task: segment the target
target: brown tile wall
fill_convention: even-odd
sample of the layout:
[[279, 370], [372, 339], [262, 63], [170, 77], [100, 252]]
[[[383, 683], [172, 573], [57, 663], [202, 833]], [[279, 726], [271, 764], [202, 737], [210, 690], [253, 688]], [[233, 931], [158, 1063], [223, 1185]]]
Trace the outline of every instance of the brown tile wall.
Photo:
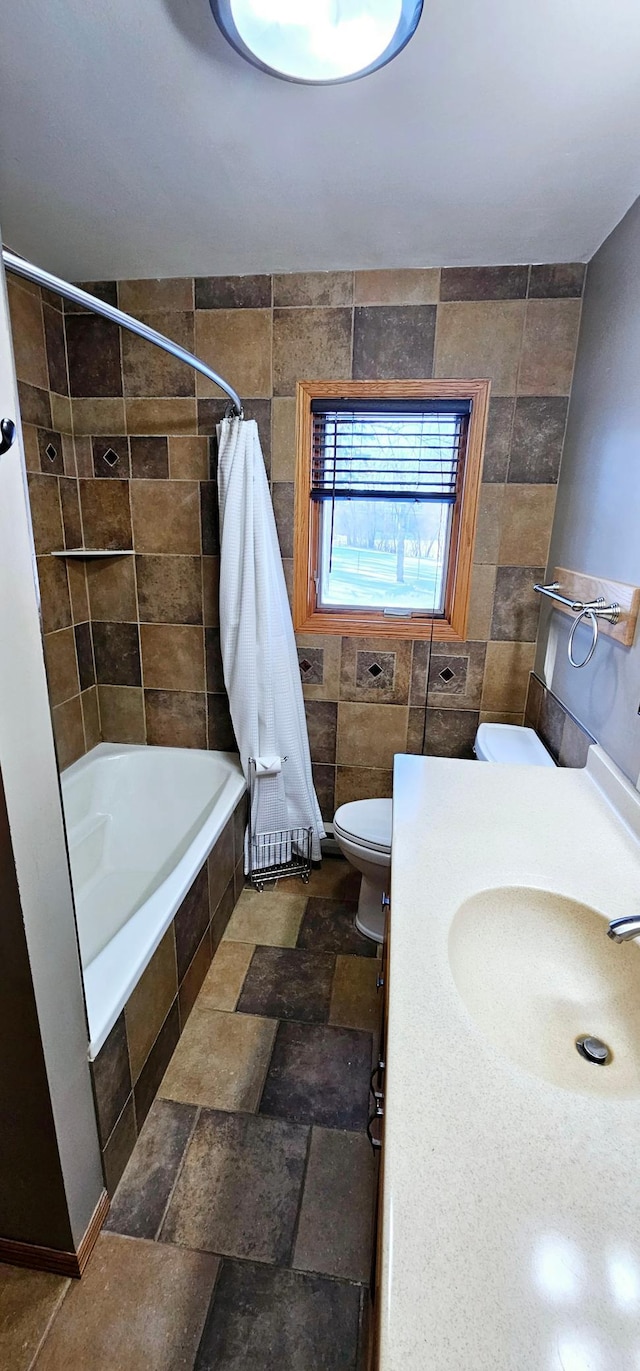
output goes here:
[[524, 722], [535, 730], [558, 765], [564, 767], [581, 768], [586, 765], [588, 749], [596, 741], [533, 672], [529, 678]]
[[[522, 722], [539, 612], [531, 586], [546, 564], [580, 316], [584, 266], [559, 264], [547, 266], [349, 272], [94, 283], [92, 288], [195, 351], [232, 382], [259, 426], [288, 582], [292, 574], [295, 387], [298, 379], [490, 376], [493, 383], [467, 642], [435, 646], [430, 669], [426, 643], [300, 635], [299, 647], [317, 789], [326, 817], [344, 800], [389, 792], [394, 750], [467, 756], [480, 718]], [[57, 724], [67, 761], [100, 730], [105, 739], [226, 748], [234, 744], [221, 670], [217, 629], [218, 538], [214, 430], [226, 404], [210, 383], [156, 349], [85, 313], [64, 313], [70, 397], [64, 393], [67, 371], [32, 340], [48, 319], [48, 353], [60, 346], [60, 312], [28, 291], [15, 320], [43, 590], [50, 633], [75, 632], [48, 650]], [[62, 539], [62, 519], [69, 544], [81, 528], [86, 544], [135, 549], [135, 557], [66, 569], [47, 555]], [[65, 422], [73, 436], [55, 467], [46, 456], [48, 430]], [[73, 648], [82, 692], [74, 689]], [[45, 388], [54, 381], [64, 387], [58, 397]]]
[[107, 1187], [111, 1195], [115, 1190], [155, 1096], [243, 886], [243, 841], [246, 818], [246, 801], [243, 797], [197, 876], [96, 1059], [91, 1064], [99, 1132]]

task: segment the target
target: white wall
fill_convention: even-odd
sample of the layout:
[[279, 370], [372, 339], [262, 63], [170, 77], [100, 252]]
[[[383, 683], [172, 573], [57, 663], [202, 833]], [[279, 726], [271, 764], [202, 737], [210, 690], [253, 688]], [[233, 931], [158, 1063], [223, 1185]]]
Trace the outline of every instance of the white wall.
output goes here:
[[[54, 1122], [73, 1236], [77, 1244], [83, 1234], [104, 1187], [87, 1057], [88, 1040], [60, 796], [44, 664], [21, 432], [9, 451], [0, 458], [0, 764]], [[10, 417], [20, 426], [4, 273], [0, 267], [0, 417]]]
[[[640, 585], [640, 203], [639, 199], [593, 258], [588, 268], [580, 335], [550, 553], [549, 572], [557, 565]], [[603, 746], [631, 780], [638, 782], [640, 769], [640, 629], [630, 650], [602, 636], [591, 664], [582, 670], [571, 669], [567, 659], [566, 644], [571, 621], [545, 608], [541, 621], [535, 667], [549, 688]], [[589, 631], [586, 627], [576, 634], [575, 654], [582, 656]]]

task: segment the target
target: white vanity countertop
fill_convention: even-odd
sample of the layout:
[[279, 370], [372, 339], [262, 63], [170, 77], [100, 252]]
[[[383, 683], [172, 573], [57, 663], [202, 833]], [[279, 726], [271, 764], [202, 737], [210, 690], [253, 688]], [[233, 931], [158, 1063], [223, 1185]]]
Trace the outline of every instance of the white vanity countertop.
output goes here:
[[[484, 888], [512, 886], [545, 888], [589, 904], [608, 918], [640, 913], [640, 840], [611, 807], [599, 785], [616, 787], [600, 749], [591, 749], [589, 772], [399, 756], [395, 766], [388, 1043], [386, 1051], [379, 1371], [640, 1371], [640, 1094], [602, 1096], [564, 1089], [516, 1067], [477, 1028], [456, 990], [448, 955], [449, 928], [460, 903]], [[632, 822], [640, 799], [630, 787], [620, 790], [620, 805]], [[630, 949], [609, 942], [612, 958]], [[584, 1063], [586, 1072], [608, 1070]]]

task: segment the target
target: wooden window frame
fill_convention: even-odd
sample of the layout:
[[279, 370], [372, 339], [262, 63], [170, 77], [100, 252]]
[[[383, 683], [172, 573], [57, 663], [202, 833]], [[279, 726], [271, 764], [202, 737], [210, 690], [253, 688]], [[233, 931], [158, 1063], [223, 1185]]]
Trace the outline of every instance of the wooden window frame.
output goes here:
[[[297, 384], [294, 543], [294, 567], [293, 616], [296, 632], [408, 639], [432, 638], [436, 641], [464, 641], [466, 637], [474, 547], [491, 381], [487, 379], [466, 380], [304, 381]], [[460, 497], [454, 507], [447, 577], [444, 616], [414, 613], [405, 617], [385, 618], [381, 609], [330, 609], [317, 607], [315, 578], [320, 516], [319, 502], [311, 500], [312, 416], [313, 399], [388, 399], [457, 399], [471, 402], [465, 459], [461, 475]]]

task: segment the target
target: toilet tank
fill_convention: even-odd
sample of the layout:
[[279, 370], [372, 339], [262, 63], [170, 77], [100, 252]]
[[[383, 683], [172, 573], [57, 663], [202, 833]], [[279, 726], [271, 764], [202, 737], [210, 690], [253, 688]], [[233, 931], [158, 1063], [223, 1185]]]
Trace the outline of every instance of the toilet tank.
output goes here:
[[555, 766], [555, 762], [532, 728], [514, 725], [484, 722], [480, 725], [477, 731], [474, 748], [478, 760], [487, 762], [545, 766]]

